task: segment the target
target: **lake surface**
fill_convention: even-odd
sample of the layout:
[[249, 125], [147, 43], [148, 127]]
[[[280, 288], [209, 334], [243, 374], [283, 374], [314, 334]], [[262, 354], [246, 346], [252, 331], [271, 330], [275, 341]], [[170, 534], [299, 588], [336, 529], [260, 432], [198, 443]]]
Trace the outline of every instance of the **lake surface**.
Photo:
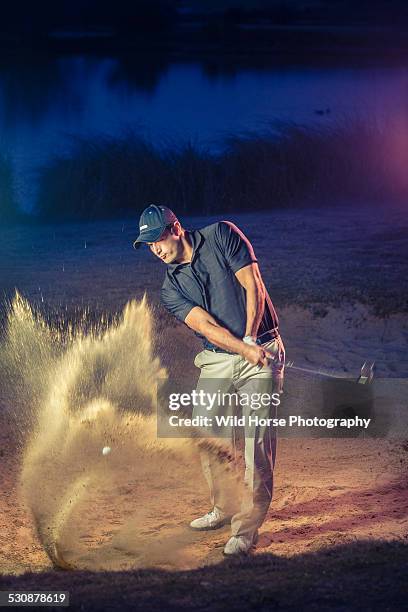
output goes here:
[[227, 135], [249, 130], [263, 131], [274, 121], [288, 121], [320, 125], [362, 117], [383, 122], [400, 118], [406, 121], [408, 96], [408, 67], [339, 67], [294, 65], [255, 68], [214, 67], [210, 63], [169, 62], [161, 57], [139, 57], [122, 59], [84, 56], [79, 56], [2, 60], [0, 64], [0, 147], [13, 161], [19, 198], [25, 207], [29, 208], [34, 197], [35, 171], [55, 155], [66, 152], [76, 140], [102, 134], [116, 137], [131, 131], [142, 134], [157, 144], [178, 143], [191, 140], [216, 150]]

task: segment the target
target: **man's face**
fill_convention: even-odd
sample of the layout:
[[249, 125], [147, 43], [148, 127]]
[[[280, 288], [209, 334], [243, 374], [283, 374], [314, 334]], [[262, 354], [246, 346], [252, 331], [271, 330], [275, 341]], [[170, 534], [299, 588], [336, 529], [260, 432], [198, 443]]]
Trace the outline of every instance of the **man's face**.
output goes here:
[[172, 228], [165, 230], [160, 239], [154, 242], [146, 243], [150, 250], [166, 264], [174, 263], [180, 255], [182, 249], [178, 229], [175, 224]]

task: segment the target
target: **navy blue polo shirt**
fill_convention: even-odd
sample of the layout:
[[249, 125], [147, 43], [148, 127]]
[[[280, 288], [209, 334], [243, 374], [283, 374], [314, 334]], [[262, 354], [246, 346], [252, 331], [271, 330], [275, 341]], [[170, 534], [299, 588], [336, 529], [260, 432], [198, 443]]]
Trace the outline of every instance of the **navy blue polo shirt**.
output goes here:
[[[195, 231], [189, 231], [188, 235], [191, 240], [193, 250], [191, 262], [182, 264], [168, 264], [164, 281], [161, 291], [161, 300], [167, 310], [183, 323], [194, 306], [200, 306], [213, 316], [219, 324], [227, 329], [238, 338], [244, 337], [246, 329], [246, 292], [234, 274], [240, 269], [257, 261], [251, 243], [233, 223], [222, 221]], [[278, 326], [278, 318], [269, 296], [266, 297], [264, 314], [259, 328], [258, 335]], [[195, 334], [204, 340], [204, 347], [222, 351], [199, 334]]]

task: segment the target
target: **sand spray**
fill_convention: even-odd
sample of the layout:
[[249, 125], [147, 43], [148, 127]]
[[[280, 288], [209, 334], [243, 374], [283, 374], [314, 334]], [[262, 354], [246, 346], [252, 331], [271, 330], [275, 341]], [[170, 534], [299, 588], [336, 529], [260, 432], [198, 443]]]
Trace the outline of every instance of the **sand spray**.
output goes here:
[[[102, 317], [90, 325], [84, 321], [71, 325], [65, 321], [47, 322], [21, 295], [17, 294], [9, 308], [6, 331], [2, 344], [2, 368], [13, 393], [14, 418], [21, 431], [22, 449], [21, 494], [32, 515], [37, 534], [53, 564], [61, 568], [118, 569], [156, 565], [189, 567], [189, 550], [194, 544], [195, 534], [187, 529], [188, 521], [207, 509], [206, 491], [197, 450], [202, 443], [219, 461], [219, 476], [239, 494], [239, 479], [224, 440], [202, 441], [185, 438], [158, 438], [156, 419], [157, 390], [166, 378], [166, 372], [153, 354], [153, 315], [145, 299], [128, 303], [121, 314], [108, 321]], [[178, 504], [184, 510], [185, 516], [173, 508]]]

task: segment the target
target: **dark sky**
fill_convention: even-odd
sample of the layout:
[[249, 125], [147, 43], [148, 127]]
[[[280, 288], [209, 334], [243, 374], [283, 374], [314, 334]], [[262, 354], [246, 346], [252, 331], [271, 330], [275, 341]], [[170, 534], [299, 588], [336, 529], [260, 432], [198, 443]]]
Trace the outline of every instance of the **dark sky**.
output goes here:
[[399, 24], [408, 21], [408, 0], [333, 0], [326, 2], [319, 0], [114, 0], [60, 0], [56, 2], [52, 0], [14, 0], [2, 6], [2, 17], [0, 25], [0, 32], [14, 28], [22, 30], [47, 30], [57, 27], [70, 27], [87, 28], [96, 25], [113, 26], [127, 26], [129, 30], [157, 25], [164, 27], [177, 21], [177, 8], [184, 9], [180, 12], [184, 15], [190, 11], [206, 13], [221, 12], [234, 7], [240, 7], [248, 11], [252, 9], [268, 11], [271, 22], [278, 22], [283, 17], [289, 24], [306, 19], [310, 22], [327, 23], [350, 23], [361, 21], [380, 24], [387, 23]]
[[209, 13], [214, 12], [222, 12], [230, 8], [239, 7], [248, 10], [258, 9], [263, 10], [283, 9], [287, 7], [295, 12], [300, 13], [308, 9], [314, 14], [318, 14], [336, 15], [341, 16], [345, 21], [348, 16], [351, 22], [354, 16], [361, 14], [365, 15], [370, 19], [375, 20], [377, 13], [383, 15], [389, 14], [392, 17], [407, 13], [408, 0], [310, 0], [182, 0], [178, 3], [184, 8], [199, 12]]

